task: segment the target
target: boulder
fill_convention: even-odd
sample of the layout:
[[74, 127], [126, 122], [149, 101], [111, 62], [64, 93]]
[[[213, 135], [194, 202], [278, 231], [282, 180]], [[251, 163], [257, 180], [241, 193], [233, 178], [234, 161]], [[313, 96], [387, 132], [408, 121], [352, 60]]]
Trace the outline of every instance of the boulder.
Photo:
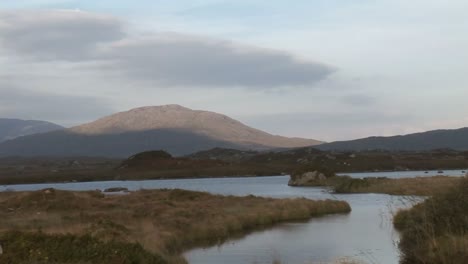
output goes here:
[[323, 185], [327, 178], [324, 173], [323, 173], [319, 171], [311, 171], [307, 172], [298, 174], [292, 174], [290, 179], [288, 183], [289, 186], [306, 186], [315, 185], [320, 186], [318, 185]]
[[115, 187], [113, 188], [108, 188], [104, 190], [105, 193], [120, 192], [129, 192], [129, 189], [128, 188], [120, 187]]

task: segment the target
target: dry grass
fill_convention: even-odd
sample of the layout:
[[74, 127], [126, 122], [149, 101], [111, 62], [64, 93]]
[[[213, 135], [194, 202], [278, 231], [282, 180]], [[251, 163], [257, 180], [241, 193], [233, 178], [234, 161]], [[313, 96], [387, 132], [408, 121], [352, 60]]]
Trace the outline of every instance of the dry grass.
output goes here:
[[431, 263], [450, 264], [463, 264], [467, 263], [468, 257], [468, 178], [465, 177], [459, 181], [455, 187], [450, 188], [443, 193], [434, 196], [417, 205], [411, 209], [398, 212], [394, 219], [394, 225], [402, 233], [402, 238], [399, 246], [402, 253], [402, 258], [401, 263], [406, 264], [427, 264]]
[[461, 178], [460, 177], [438, 176], [428, 177], [404, 178], [399, 179], [379, 178], [354, 179], [355, 182], [360, 180], [353, 187], [353, 183], [348, 185], [344, 184], [340, 186], [336, 186], [336, 192], [370, 193], [382, 193], [394, 195], [407, 195], [430, 196], [444, 191], [458, 184]]
[[49, 189], [35, 192], [7, 193], [0, 193], [0, 233], [17, 230], [34, 232], [40, 230], [46, 234], [66, 234], [81, 235], [88, 234], [102, 241], [115, 241], [141, 244], [147, 250], [162, 256], [171, 263], [185, 263], [179, 254], [183, 251], [197, 246], [218, 244], [233, 236], [284, 221], [306, 220], [314, 216], [335, 213], [346, 213], [351, 210], [347, 202], [335, 201], [313, 201], [305, 199], [273, 199], [250, 196], [242, 197], [212, 195], [207, 193], [178, 190], [144, 190], [124, 195], [115, 195], [107, 196], [97, 191], [91, 192], [72, 192]]
[[[307, 262], [307, 264], [365, 264], [364, 262], [360, 261], [350, 258], [346, 257], [348, 258], [342, 258], [335, 260], [331, 262]], [[282, 262], [278, 259], [274, 259], [272, 262], [272, 264], [287, 264], [283, 262]]]
[[456, 186], [462, 178], [458, 177], [440, 176], [393, 179], [383, 177], [381, 178], [371, 178], [357, 179], [346, 176], [334, 176], [322, 181], [312, 182], [306, 186], [327, 186], [337, 193], [380, 193], [394, 195], [408, 195], [431, 196]]

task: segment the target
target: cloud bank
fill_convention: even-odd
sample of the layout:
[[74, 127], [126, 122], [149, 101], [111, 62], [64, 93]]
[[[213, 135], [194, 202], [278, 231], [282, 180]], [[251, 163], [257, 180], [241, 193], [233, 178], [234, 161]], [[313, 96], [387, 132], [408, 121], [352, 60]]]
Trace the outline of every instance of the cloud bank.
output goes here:
[[101, 66], [98, 70], [107, 71], [127, 76], [130, 80], [150, 82], [160, 86], [209, 87], [240, 87], [264, 89], [282, 87], [309, 87], [326, 78], [334, 72], [333, 68], [322, 63], [302, 60], [286, 52], [247, 46], [231, 42], [204, 37], [171, 33], [139, 33], [128, 30], [126, 24], [113, 17], [78, 11], [51, 10], [49, 11], [22, 11], [0, 12], [0, 46], [5, 52], [28, 60], [41, 61], [51, 61], [88, 62], [99, 61]]

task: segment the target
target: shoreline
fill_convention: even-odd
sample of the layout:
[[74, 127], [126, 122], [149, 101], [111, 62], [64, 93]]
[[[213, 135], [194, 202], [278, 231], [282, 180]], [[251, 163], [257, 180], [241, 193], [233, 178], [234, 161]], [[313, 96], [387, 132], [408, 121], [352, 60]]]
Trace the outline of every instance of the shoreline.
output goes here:
[[[92, 179], [88, 178], [82, 180], [54, 181], [50, 181], [46, 180], [42, 181], [36, 180], [25, 181], [20, 179], [12, 179], [15, 177], [10, 177], [6, 180], [0, 177], [0, 186], [24, 185], [45, 184], [65, 184], [95, 182], [116, 182], [120, 181], [123, 182], [132, 181], [171, 180], [203, 179], [215, 179], [238, 178], [272, 177], [290, 176], [290, 174], [283, 173], [285, 174], [269, 175], [239, 175], [217, 176], [199, 176], [195, 177], [191, 176], [173, 177], [158, 177], [152, 178], [140, 177], [142, 178], [137, 177], [133, 179], [128, 178], [120, 179], [113, 177], [108, 176], [106, 177]], [[339, 176], [347, 176], [348, 174], [371, 173], [389, 173], [408, 172], [412, 172], [413, 170], [406, 170], [403, 171], [399, 170], [397, 171], [373, 171], [351, 172], [337, 172], [336, 175]], [[461, 168], [463, 169], [444, 169], [447, 171], [466, 171], [467, 173], [468, 169]], [[459, 177], [454, 175], [436, 174], [438, 175], [426, 176], [429, 177], [442, 176], [455, 177]], [[425, 172], [425, 170], [415, 170], [413, 172]], [[428, 174], [418, 175], [417, 177], [424, 177]], [[430, 172], [435, 170], [427, 170]]]

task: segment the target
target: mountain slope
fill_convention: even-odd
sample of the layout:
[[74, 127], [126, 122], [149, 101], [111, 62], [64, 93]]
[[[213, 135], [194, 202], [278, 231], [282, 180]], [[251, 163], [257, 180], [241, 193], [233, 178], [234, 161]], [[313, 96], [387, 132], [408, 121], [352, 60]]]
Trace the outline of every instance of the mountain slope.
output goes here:
[[271, 135], [265, 132], [245, 126], [241, 123], [226, 116], [207, 111], [196, 111], [176, 105], [148, 107], [139, 108], [105, 117], [93, 122], [61, 131], [23, 137], [0, 144], [0, 156], [91, 156], [114, 157], [127, 157], [139, 152], [160, 149], [168, 151], [173, 155], [183, 155], [217, 147], [241, 149], [258, 149], [285, 148], [314, 145], [320, 142], [314, 140], [282, 137]]
[[228, 142], [218, 141], [212, 139], [208, 137], [181, 130], [160, 129], [146, 131], [115, 134], [89, 135], [73, 133], [69, 131], [59, 131], [22, 137], [0, 144], [0, 156], [42, 156], [65, 157], [78, 156], [101, 157], [124, 158], [140, 152], [159, 149], [163, 149], [177, 156], [192, 153], [203, 149], [207, 149], [216, 147], [241, 148], [246, 147]]
[[132, 110], [115, 114], [84, 125], [72, 128], [71, 131], [81, 134], [93, 135], [100, 134], [113, 134], [125, 132], [131, 132], [152, 130], [159, 129], [180, 129], [207, 136], [212, 138], [218, 140], [242, 144], [247, 144], [261, 145], [270, 147], [287, 148], [317, 145], [323, 142], [311, 139], [293, 138], [272, 135], [262, 131], [247, 126], [238, 121], [221, 114], [205, 111], [193, 110], [177, 105], [165, 105], [163, 106], [158, 106], [137, 108]]
[[458, 150], [468, 150], [468, 128], [460, 128], [462, 129], [442, 130], [437, 130], [400, 136], [384, 137], [372, 137], [348, 141], [341, 141], [324, 144], [316, 147], [322, 150], [348, 150], [352, 151], [373, 150], [409, 150], [416, 151], [447, 148]]
[[63, 127], [49, 122], [32, 120], [28, 120], [10, 119], [0, 118], [0, 142], [13, 139], [19, 137], [33, 134], [42, 133], [63, 129]]

